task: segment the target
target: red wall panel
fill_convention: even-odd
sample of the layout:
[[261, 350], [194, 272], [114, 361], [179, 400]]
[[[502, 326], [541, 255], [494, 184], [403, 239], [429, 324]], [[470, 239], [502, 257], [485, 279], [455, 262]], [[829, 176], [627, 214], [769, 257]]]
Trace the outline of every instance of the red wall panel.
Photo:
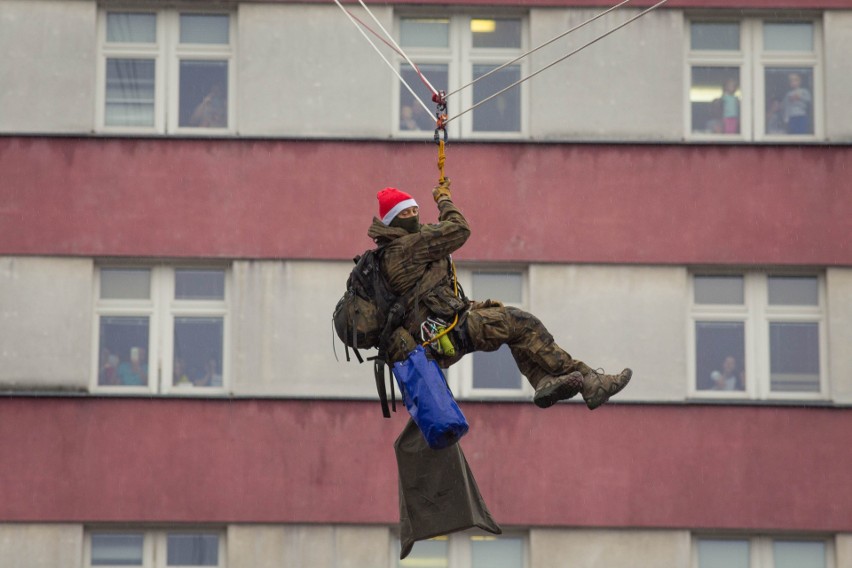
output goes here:
[[[350, 401], [140, 399], [0, 397], [0, 521], [367, 523], [398, 522], [397, 479], [392, 443], [407, 418], [403, 409], [390, 420], [381, 419], [378, 403]], [[657, 527], [852, 532], [852, 487], [847, 476], [852, 467], [849, 434], [852, 430], [852, 410], [835, 408], [687, 405], [609, 405], [591, 413], [578, 403], [541, 410], [530, 403], [465, 403], [461, 405], [472, 426], [462, 445], [492, 514], [503, 525], [606, 527]]]
[[[141, 139], [0, 137], [0, 254], [107, 256], [348, 259], [371, 244], [364, 233], [377, 209], [375, 191], [391, 184], [413, 193], [423, 207], [423, 220], [435, 221], [430, 190], [437, 177], [435, 145], [425, 142]], [[852, 146], [789, 146], [458, 143], [448, 147], [447, 173], [453, 180], [454, 198], [471, 222], [473, 235], [457, 257], [462, 260], [568, 262], [851, 265], [852, 202], [846, 165], [852, 161]]]

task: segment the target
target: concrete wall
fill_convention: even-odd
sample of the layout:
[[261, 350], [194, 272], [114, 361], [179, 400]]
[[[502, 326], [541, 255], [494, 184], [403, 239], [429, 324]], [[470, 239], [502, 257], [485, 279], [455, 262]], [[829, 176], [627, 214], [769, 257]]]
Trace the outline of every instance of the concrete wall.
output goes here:
[[385, 527], [356, 526], [300, 525], [232, 525], [228, 527], [227, 568], [276, 568], [283, 565], [317, 568], [360, 568], [366, 566], [382, 567], [391, 566], [390, 555], [390, 531]]
[[93, 314], [93, 263], [91, 259], [36, 257], [0, 257], [0, 387], [29, 390], [84, 390], [88, 388], [92, 349], [91, 337]]
[[828, 321], [828, 345], [829, 359], [827, 363], [830, 381], [829, 393], [834, 402], [852, 404], [852, 359], [849, 355], [849, 347], [852, 343], [852, 269], [844, 268], [830, 268], [826, 272]]
[[89, 133], [94, 128], [96, 51], [95, 33], [96, 3], [89, 0], [3, 0], [0, 4], [0, 88], [0, 132], [29, 133]]
[[[683, 78], [684, 68], [682, 56], [685, 42], [682, 11], [663, 10], [636, 21], [537, 76], [529, 82], [531, 124], [530, 135], [535, 139], [580, 140], [681, 140], [684, 130], [683, 99], [685, 95]], [[563, 38], [532, 56], [531, 69], [540, 69], [637, 14], [641, 10], [625, 8], [612, 13]], [[537, 46], [599, 13], [599, 9], [570, 10], [540, 9], [530, 13], [531, 45]]]
[[631, 568], [639, 566], [653, 566], [657, 568], [683, 568], [690, 565], [690, 535], [689, 531], [591, 530], [532, 529], [530, 533], [530, 568], [562, 568], [568, 566], [581, 566], [585, 568]]
[[0, 524], [0, 566], [20, 568], [81, 568], [83, 561], [83, 526], [78, 524]]
[[852, 74], [848, 73], [849, 58], [852, 53], [852, 11], [830, 11], [824, 15], [825, 53], [825, 80], [826, 88], [825, 121], [825, 131], [828, 139], [837, 142], [852, 142], [852, 114], [848, 109], [848, 101], [852, 100]]

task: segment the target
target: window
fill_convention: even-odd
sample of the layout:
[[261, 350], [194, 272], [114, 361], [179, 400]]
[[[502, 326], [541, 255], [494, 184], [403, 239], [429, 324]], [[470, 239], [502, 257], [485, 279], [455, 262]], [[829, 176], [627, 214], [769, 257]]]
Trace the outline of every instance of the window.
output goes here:
[[689, 92], [687, 112], [689, 135], [692, 139], [735, 140], [763, 140], [774, 141], [815, 139], [823, 134], [820, 119], [820, 76], [819, 25], [813, 20], [790, 21], [749, 18], [740, 20], [710, 20], [694, 19], [689, 22], [688, 70]]
[[756, 537], [750, 538], [708, 538], [695, 538], [693, 550], [693, 568], [828, 568], [833, 565], [833, 549], [830, 542], [824, 539], [809, 539]]
[[224, 535], [218, 531], [192, 530], [176, 531], [91, 531], [86, 542], [86, 566], [101, 567], [138, 566], [148, 568], [183, 567], [224, 567]]
[[[523, 568], [525, 564], [525, 539], [520, 536], [504, 535], [498, 536], [463, 533], [416, 542], [407, 559], [398, 561], [398, 568], [414, 567], [423, 568]], [[396, 542], [395, 559], [399, 557], [398, 542]]]
[[[486, 397], [518, 397], [524, 395], [528, 388], [528, 383], [519, 370], [508, 346], [503, 345], [495, 352], [476, 352], [464, 358], [456, 365], [451, 368], [448, 377], [452, 384], [456, 380], [454, 391], [463, 396]], [[504, 269], [466, 271], [460, 274], [460, 280], [471, 299], [482, 301], [487, 299], [498, 300], [506, 306], [523, 307], [524, 301], [524, 272]]]
[[694, 350], [693, 393], [697, 395], [734, 396], [757, 398], [779, 397], [814, 398], [824, 395], [824, 307], [821, 277], [815, 275], [762, 273], [730, 274], [697, 273], [693, 277], [692, 329]]
[[213, 267], [139, 267], [103, 266], [97, 270], [96, 329], [97, 362], [93, 386], [98, 390], [124, 392], [221, 392], [224, 388], [225, 348], [227, 337], [226, 269]]
[[98, 130], [162, 133], [182, 132], [189, 133], [227, 132], [234, 131], [232, 86], [233, 36], [233, 17], [227, 13], [210, 13], [116, 9], [102, 10], [100, 21], [100, 53], [98, 79]]
[[[522, 62], [496, 70], [503, 64], [516, 58], [522, 53], [525, 42], [525, 20], [520, 17], [489, 18], [468, 16], [456, 16], [445, 18], [403, 16], [398, 20], [399, 44], [435, 89], [450, 92], [483, 77], [472, 86], [449, 98], [449, 116], [465, 110], [521, 79], [525, 68]], [[451, 136], [504, 137], [510, 133], [521, 133], [523, 129], [523, 110], [524, 86], [520, 85], [484, 103], [448, 126]], [[434, 107], [428, 87], [424, 85], [414, 69], [400, 57], [400, 74], [432, 111], [431, 117], [404, 86], [399, 85], [399, 133], [433, 131], [435, 127]]]

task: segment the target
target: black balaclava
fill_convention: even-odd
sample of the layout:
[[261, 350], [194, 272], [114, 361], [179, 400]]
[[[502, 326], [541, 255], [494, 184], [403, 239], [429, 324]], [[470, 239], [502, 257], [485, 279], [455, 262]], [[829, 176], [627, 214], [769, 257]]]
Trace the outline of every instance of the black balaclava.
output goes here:
[[414, 216], [405, 218], [401, 218], [397, 215], [388, 226], [401, 228], [410, 233], [415, 233], [419, 232], [421, 226], [419, 220], [419, 214]]

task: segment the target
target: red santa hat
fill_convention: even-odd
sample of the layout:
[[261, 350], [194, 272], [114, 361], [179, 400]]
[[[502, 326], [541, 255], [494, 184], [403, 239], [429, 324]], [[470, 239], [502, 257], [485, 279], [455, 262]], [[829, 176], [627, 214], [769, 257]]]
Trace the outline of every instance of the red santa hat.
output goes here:
[[410, 195], [395, 188], [387, 187], [377, 193], [377, 198], [379, 202], [379, 216], [385, 225], [389, 225], [396, 216], [402, 211], [410, 207], [417, 206], [416, 202]]

